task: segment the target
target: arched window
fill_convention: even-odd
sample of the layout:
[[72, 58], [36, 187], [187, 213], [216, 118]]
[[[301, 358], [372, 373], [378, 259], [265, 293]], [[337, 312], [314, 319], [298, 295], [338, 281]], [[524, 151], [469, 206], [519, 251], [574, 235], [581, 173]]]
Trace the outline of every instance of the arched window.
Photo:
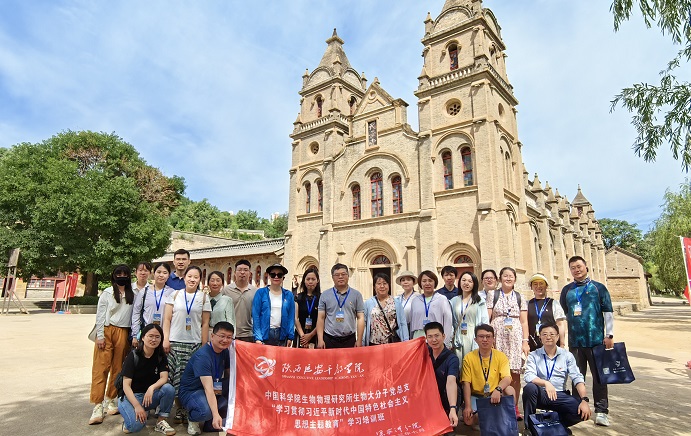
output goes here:
[[382, 193], [383, 187], [383, 180], [381, 172], [376, 172], [370, 176], [371, 186], [371, 217], [378, 217], [383, 215], [383, 197]]
[[226, 280], [226, 284], [230, 284], [232, 281], [232, 274], [233, 270], [232, 267], [228, 267], [227, 272]]
[[456, 44], [452, 44], [448, 49], [449, 56], [450, 62], [450, 70], [454, 70], [458, 69], [458, 48]]
[[317, 114], [317, 118], [323, 117], [322, 116], [323, 104], [323, 100], [321, 96], [317, 96], [316, 101]]
[[443, 168], [444, 174], [444, 189], [448, 190], [449, 189], [453, 189], [453, 178], [452, 159], [451, 152], [447, 150], [447, 151], [443, 152], [442, 157]]
[[403, 202], [402, 193], [401, 176], [395, 176], [392, 180], [393, 205], [393, 214], [403, 213]]
[[318, 212], [321, 212], [323, 209], [323, 184], [321, 180], [319, 180], [316, 182], [318, 193]]
[[200, 286], [203, 287], [206, 285], [206, 281], [207, 271], [205, 267], [202, 272], [202, 276]]
[[539, 235], [537, 229], [535, 225], [531, 225], [531, 229], [535, 254], [535, 264], [538, 271], [542, 270], [540, 251]]
[[361, 220], [361, 211], [360, 190], [360, 186], [356, 184], [351, 188], [352, 198], [353, 220]]
[[377, 144], [377, 122], [378, 121], [374, 120], [373, 121], [369, 121], [367, 124], [368, 138], [368, 146], [376, 146]]
[[306, 200], [305, 207], [305, 211], [306, 213], [310, 213], [311, 195], [311, 185], [308, 181], [304, 186], [305, 192], [305, 202]]
[[256, 286], [260, 286], [261, 282], [261, 273], [262, 269], [260, 265], [257, 265], [256, 270], [255, 276], [255, 280]]
[[351, 97], [349, 100], [350, 115], [353, 115], [355, 112], [356, 107], [356, 103], [357, 101], [355, 96], [351, 96]]
[[513, 189], [512, 171], [512, 167], [511, 158], [508, 152], [506, 152], [504, 157], [505, 167], [505, 173], [507, 189]]
[[456, 264], [472, 264], [473, 262], [471, 258], [469, 256], [465, 255], [459, 255], [459, 256], [455, 258], [453, 263]]
[[461, 151], [461, 155], [463, 167], [463, 174], [464, 186], [469, 186], [473, 185], [473, 168], [471, 150], [469, 147], [464, 147]]
[[383, 255], [379, 255], [372, 259], [371, 264], [372, 265], [387, 265], [391, 264], [391, 262], [387, 256]]

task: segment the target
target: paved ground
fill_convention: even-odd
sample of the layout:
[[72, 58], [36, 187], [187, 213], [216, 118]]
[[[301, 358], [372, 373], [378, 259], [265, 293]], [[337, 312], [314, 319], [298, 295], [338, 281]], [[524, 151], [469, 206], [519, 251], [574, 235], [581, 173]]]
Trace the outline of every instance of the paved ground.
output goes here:
[[[34, 313], [30, 315], [12, 314], [0, 317], [0, 419], [0, 435], [119, 435], [122, 419], [118, 416], [107, 416], [103, 424], [96, 426], [87, 426], [92, 407], [88, 401], [91, 368], [92, 344], [86, 337], [94, 322], [94, 315], [62, 315], [47, 313]], [[592, 421], [574, 426], [574, 435], [691, 435], [691, 370], [685, 369], [685, 363], [691, 359], [691, 308], [679, 305], [679, 300], [669, 300], [646, 310], [617, 317], [615, 325], [617, 341], [625, 341], [637, 379], [633, 384], [610, 386], [610, 416], [613, 424], [611, 428], [596, 427]], [[466, 427], [458, 427], [458, 434], [478, 435]], [[186, 434], [186, 428], [177, 425], [178, 434]]]

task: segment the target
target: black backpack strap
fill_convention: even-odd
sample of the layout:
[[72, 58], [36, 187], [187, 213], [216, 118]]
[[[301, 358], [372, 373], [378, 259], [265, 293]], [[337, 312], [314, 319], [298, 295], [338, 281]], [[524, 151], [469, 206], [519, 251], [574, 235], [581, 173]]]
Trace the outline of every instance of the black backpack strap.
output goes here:
[[139, 331], [141, 335], [141, 331], [145, 325], [144, 315], [146, 298], [149, 285], [147, 284], [145, 287], [144, 292], [143, 290], [144, 294], [142, 300], [142, 307], [141, 307], [139, 320], [140, 324], [140, 328]]

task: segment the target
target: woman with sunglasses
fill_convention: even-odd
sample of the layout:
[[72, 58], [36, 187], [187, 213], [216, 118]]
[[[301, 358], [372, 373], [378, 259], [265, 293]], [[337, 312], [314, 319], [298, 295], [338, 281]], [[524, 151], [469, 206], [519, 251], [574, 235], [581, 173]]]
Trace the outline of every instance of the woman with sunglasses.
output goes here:
[[253, 300], [252, 307], [253, 332], [256, 343], [268, 345], [291, 347], [294, 339], [295, 331], [295, 302], [292, 292], [282, 287], [283, 278], [289, 272], [285, 267], [279, 264], [273, 264], [266, 269], [270, 282], [269, 286], [258, 289]]

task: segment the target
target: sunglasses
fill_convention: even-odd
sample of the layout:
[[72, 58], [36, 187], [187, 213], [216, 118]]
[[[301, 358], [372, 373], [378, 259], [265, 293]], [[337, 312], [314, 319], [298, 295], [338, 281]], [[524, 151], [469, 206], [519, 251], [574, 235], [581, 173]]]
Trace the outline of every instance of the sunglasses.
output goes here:
[[272, 278], [282, 278], [284, 277], [284, 273], [280, 272], [278, 272], [280, 273], [272, 272], [268, 274]]

